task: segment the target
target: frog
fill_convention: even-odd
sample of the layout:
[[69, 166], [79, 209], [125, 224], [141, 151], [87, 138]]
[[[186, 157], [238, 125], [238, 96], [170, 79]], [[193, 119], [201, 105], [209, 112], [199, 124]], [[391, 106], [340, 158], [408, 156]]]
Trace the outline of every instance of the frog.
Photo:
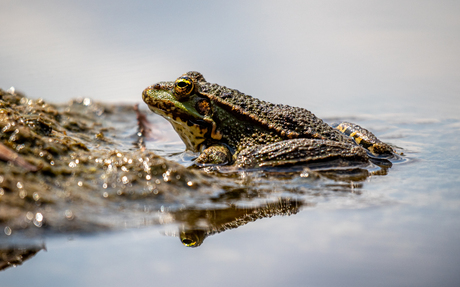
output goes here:
[[391, 146], [379, 140], [374, 134], [358, 125], [348, 122], [343, 122], [333, 127], [304, 108], [267, 102], [222, 85], [208, 82], [200, 72], [190, 71], [180, 76], [174, 81], [161, 81], [144, 89], [142, 93], [143, 100], [151, 111], [167, 119], [184, 143], [187, 150], [198, 153], [194, 163], [199, 166], [217, 166], [228, 165], [242, 168], [273, 167], [338, 160], [345, 162], [368, 162], [373, 158], [379, 158], [394, 154]]

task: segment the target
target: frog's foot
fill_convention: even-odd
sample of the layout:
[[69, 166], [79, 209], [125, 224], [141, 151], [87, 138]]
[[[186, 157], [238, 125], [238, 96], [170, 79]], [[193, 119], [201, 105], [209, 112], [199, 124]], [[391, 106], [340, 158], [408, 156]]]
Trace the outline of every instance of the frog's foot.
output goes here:
[[224, 146], [218, 145], [213, 145], [203, 150], [203, 151], [200, 155], [195, 161], [198, 164], [203, 164], [224, 165], [230, 163], [231, 159], [231, 154], [228, 148]]
[[368, 158], [366, 150], [359, 146], [345, 143], [328, 140], [308, 139], [303, 138], [281, 141], [266, 145], [259, 145], [245, 149], [238, 154], [235, 165], [242, 167], [251, 167], [274, 166], [286, 165], [319, 161], [342, 159], [346, 160], [362, 162], [367, 162]]
[[377, 138], [374, 134], [358, 125], [351, 123], [347, 122], [343, 122], [338, 125], [335, 128], [346, 135], [350, 137], [359, 145], [369, 150], [372, 154], [377, 156], [382, 155], [393, 155], [394, 151], [388, 144], [384, 143]]

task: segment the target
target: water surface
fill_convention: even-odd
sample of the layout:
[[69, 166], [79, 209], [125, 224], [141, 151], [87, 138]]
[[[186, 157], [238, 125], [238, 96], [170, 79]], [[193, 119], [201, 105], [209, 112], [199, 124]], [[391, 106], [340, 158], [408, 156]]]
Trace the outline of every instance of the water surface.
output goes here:
[[[292, 285], [349, 286], [353, 285], [366, 286], [371, 282], [379, 286], [429, 286], [435, 284], [442, 286], [455, 286], [458, 281], [460, 222], [458, 177], [459, 163], [458, 147], [443, 139], [448, 138], [458, 142], [460, 122], [456, 120], [436, 121], [394, 121], [395, 115], [381, 115], [377, 118], [361, 117], [363, 124], [379, 126], [385, 130], [378, 136], [397, 146], [404, 146], [405, 162], [395, 164], [386, 175], [374, 175], [365, 180], [352, 182], [334, 181], [323, 178], [318, 181], [306, 181], [299, 175], [289, 180], [273, 180], [270, 184], [271, 196], [258, 184], [262, 199], [246, 196], [208, 202], [205, 213], [193, 215], [193, 209], [181, 217], [162, 208], [157, 211], [163, 225], [145, 226], [120, 232], [86, 235], [54, 236], [36, 241], [37, 245], [47, 247], [20, 266], [4, 270], [0, 275], [10, 286], [32, 285], [37, 286], [61, 285], [78, 286], [98, 284], [120, 286], [131, 284], [186, 284], [210, 286], [217, 284], [228, 286], [239, 284], [278, 286], [282, 284]], [[233, 203], [251, 213], [254, 207], [276, 202], [276, 198], [291, 198], [291, 213], [269, 215], [235, 228], [209, 235], [198, 248], [186, 248], [178, 237], [185, 224], [180, 219], [196, 215], [203, 220], [216, 217], [226, 204]]]

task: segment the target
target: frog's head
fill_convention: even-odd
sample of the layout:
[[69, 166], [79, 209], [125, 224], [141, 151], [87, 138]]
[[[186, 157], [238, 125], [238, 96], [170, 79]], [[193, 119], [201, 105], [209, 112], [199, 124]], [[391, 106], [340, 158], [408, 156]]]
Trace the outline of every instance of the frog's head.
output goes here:
[[197, 72], [188, 72], [180, 77], [174, 82], [160, 82], [147, 88], [143, 92], [143, 99], [152, 111], [164, 117], [170, 122], [189, 150], [197, 152], [202, 148], [202, 144], [207, 140], [220, 140], [223, 136], [217, 129], [216, 123], [212, 120], [213, 110], [211, 101], [199, 93], [199, 87], [200, 83], [206, 82], [203, 76]]

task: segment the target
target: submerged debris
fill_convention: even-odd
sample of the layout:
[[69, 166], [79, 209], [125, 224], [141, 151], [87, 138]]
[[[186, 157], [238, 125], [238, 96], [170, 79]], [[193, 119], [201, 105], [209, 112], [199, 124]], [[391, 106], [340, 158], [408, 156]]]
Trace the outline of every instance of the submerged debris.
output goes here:
[[25, 160], [17, 153], [13, 151], [4, 145], [4, 144], [0, 143], [0, 160], [2, 160], [6, 162], [10, 162], [14, 164], [23, 168], [28, 171], [37, 171], [39, 168], [31, 164]]

